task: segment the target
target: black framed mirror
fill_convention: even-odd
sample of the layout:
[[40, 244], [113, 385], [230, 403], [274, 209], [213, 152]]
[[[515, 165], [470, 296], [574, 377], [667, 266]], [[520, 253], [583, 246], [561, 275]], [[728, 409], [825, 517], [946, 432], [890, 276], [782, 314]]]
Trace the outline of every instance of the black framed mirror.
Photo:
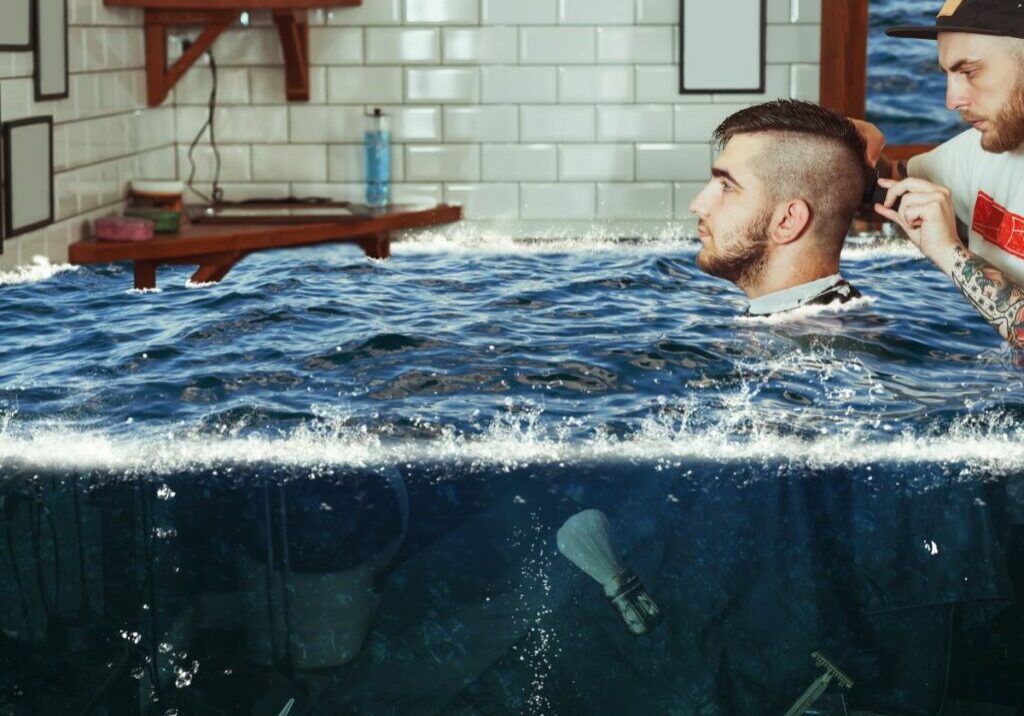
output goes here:
[[32, 18], [35, 62], [34, 80], [36, 101], [68, 98], [69, 92], [68, 28], [67, 0], [35, 0], [33, 4], [33, 14]]
[[31, 0], [1, 0], [0, 5], [0, 51], [25, 51], [32, 49]]
[[11, 238], [52, 224], [54, 219], [53, 124], [52, 115], [8, 122], [2, 125], [3, 174], [5, 178], [3, 216], [5, 236]]
[[[765, 92], [767, 15], [767, 0], [680, 0], [680, 94], [760, 94]], [[722, 47], [729, 47], [728, 57], [723, 62]]]

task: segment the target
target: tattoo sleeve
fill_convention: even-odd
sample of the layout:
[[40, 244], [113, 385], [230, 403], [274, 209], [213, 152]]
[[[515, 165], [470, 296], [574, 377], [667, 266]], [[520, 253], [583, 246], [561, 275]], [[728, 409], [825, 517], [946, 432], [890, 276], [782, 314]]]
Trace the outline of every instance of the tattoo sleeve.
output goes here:
[[1013, 348], [1024, 348], [1024, 287], [1016, 283], [993, 265], [957, 246], [954, 250], [954, 262], [951, 276], [954, 283], [981, 314]]

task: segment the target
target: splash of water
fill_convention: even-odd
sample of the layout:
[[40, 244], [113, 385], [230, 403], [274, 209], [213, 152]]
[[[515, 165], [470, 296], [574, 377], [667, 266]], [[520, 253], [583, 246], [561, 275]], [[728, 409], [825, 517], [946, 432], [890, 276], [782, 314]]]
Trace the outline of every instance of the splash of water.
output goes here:
[[698, 403], [677, 405], [673, 414], [647, 416], [634, 433], [621, 437], [598, 425], [582, 436], [577, 425], [542, 423], [539, 410], [497, 417], [481, 435], [467, 435], [449, 427], [434, 439], [390, 441], [342, 419], [305, 425], [276, 437], [200, 435], [186, 430], [120, 437], [52, 424], [27, 428], [5, 422], [0, 433], [0, 472], [7, 466], [33, 466], [42, 469], [94, 469], [150, 475], [231, 465], [278, 465], [284, 467], [346, 466], [360, 468], [400, 464], [447, 464], [472, 468], [491, 467], [500, 472], [531, 465], [639, 462], [665, 464], [694, 460], [804, 464], [811, 468], [886, 463], [967, 464], [998, 474], [1024, 470], [1024, 430], [1011, 415], [995, 413], [963, 418], [932, 434], [897, 433], [881, 442], [869, 426], [852, 425], [810, 438], [782, 434], [761, 422], [750, 407], [752, 392], [735, 396], [729, 418], [711, 426], [700, 420]]
[[7, 285], [18, 285], [40, 283], [63, 273], [79, 271], [79, 267], [68, 264], [51, 264], [47, 258], [38, 255], [33, 257], [32, 264], [19, 267], [13, 270], [0, 273], [0, 286]]

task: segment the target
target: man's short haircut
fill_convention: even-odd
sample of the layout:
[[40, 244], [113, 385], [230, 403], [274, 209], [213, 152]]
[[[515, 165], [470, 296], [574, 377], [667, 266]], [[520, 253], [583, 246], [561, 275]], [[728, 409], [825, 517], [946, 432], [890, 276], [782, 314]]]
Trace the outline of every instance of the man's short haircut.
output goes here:
[[866, 143], [853, 123], [841, 114], [812, 103], [795, 100], [776, 100], [741, 110], [728, 117], [714, 132], [713, 142], [721, 150], [735, 135], [768, 133], [772, 135], [759, 156], [752, 159], [751, 166], [774, 202], [803, 199], [811, 209], [811, 230], [838, 253], [841, 249], [857, 209], [862, 203], [866, 189], [875, 174], [866, 161]]

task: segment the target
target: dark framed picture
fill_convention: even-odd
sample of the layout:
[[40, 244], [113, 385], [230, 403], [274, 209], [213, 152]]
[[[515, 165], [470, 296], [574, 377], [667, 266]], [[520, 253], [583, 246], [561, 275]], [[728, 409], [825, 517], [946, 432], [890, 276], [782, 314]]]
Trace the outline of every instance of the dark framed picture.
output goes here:
[[47, 116], [3, 123], [0, 133], [2, 137], [3, 171], [5, 179], [3, 216], [5, 236], [11, 238], [52, 224], [54, 219], [53, 134], [53, 117]]
[[68, 28], [67, 0], [34, 0], [32, 17], [35, 65], [34, 78], [36, 101], [68, 98], [69, 92]]
[[32, 49], [31, 14], [32, 0], [1, 0], [0, 5], [0, 51], [23, 51]]
[[[765, 91], [767, 12], [767, 0], [681, 0], [680, 94], [759, 94]], [[729, 48], [723, 55], [723, 48]]]

